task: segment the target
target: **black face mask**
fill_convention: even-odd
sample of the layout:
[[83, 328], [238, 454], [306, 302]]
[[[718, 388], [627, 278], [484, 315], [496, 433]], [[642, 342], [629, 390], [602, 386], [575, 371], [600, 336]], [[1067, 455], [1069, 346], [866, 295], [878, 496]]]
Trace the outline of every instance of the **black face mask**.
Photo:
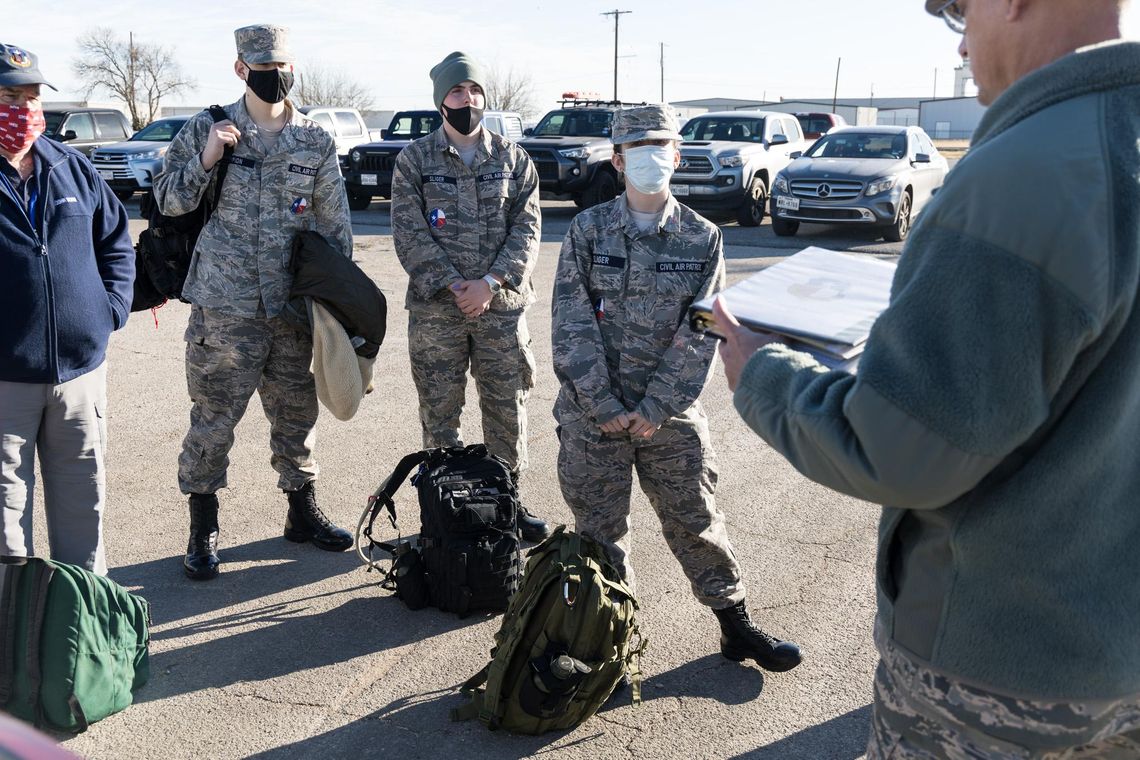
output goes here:
[[445, 106], [441, 106], [444, 117], [451, 126], [463, 135], [470, 135], [476, 131], [483, 117], [484, 109], [471, 106], [455, 109], [451, 109]]
[[247, 85], [258, 98], [265, 102], [273, 104], [283, 101], [288, 95], [294, 83], [294, 76], [292, 72], [275, 69], [267, 71], [262, 71], [250, 69], [246, 81]]

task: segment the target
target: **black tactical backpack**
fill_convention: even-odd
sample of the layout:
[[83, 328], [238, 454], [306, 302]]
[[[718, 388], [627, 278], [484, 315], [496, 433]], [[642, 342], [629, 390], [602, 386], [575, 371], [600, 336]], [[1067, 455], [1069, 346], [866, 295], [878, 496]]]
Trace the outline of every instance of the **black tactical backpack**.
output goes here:
[[[136, 246], [136, 271], [132, 311], [142, 311], [159, 306], [169, 299], [180, 299], [198, 237], [217, 205], [234, 147], [227, 146], [220, 160], [211, 198], [206, 196], [194, 210], [180, 216], [168, 216], [161, 213], [152, 188], [148, 189], [140, 201], [140, 212], [148, 223], [147, 229], [143, 230]], [[220, 106], [213, 105], [208, 108], [215, 124], [227, 120], [228, 116]]]
[[[508, 464], [500, 458], [490, 454], [482, 443], [460, 448], [429, 449], [405, 456], [373, 495], [357, 527], [357, 552], [370, 569], [377, 566], [370, 557], [373, 547], [392, 553], [393, 562], [382, 583], [414, 610], [431, 605], [464, 617], [475, 610], [504, 611], [519, 585], [521, 559], [517, 517], [519, 501]], [[418, 466], [412, 481], [419, 494], [421, 529], [416, 545], [398, 538], [395, 544], [373, 540], [373, 529], [376, 518], [386, 507], [392, 524], [399, 532], [393, 495], [410, 472]], [[360, 536], [368, 538], [368, 556], [362, 551]]]

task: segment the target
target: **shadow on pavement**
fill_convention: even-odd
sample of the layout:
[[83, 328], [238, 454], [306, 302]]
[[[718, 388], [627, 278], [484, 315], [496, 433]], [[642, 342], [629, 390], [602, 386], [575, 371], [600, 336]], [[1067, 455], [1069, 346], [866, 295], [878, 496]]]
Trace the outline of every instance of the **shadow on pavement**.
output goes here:
[[[642, 700], [647, 703], [655, 699], [665, 697], [692, 697], [708, 699], [727, 705], [745, 704], [758, 698], [763, 691], [764, 676], [760, 669], [727, 661], [720, 654], [711, 654], [684, 664], [669, 671], [643, 679], [642, 686]], [[599, 712], [604, 712], [630, 703], [632, 697], [627, 693], [618, 695], [607, 702]]]
[[736, 756], [731, 760], [819, 760], [823, 758], [830, 760], [855, 760], [865, 753], [870, 732], [871, 706], [867, 705], [820, 724], [809, 727], [776, 742]]

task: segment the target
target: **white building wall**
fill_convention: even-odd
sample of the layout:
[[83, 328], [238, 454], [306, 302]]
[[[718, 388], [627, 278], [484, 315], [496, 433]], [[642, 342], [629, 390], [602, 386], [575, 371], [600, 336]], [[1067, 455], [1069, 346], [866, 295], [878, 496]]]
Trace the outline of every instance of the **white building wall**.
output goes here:
[[971, 137], [986, 110], [974, 97], [925, 101], [920, 104], [919, 124], [933, 139], [967, 139]]

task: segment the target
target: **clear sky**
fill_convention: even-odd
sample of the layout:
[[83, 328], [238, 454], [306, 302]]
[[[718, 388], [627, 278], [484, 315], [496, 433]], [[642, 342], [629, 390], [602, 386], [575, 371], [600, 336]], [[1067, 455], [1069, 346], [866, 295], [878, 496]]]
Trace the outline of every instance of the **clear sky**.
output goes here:
[[[830, 99], [840, 58], [839, 97], [906, 97], [951, 96], [958, 40], [942, 22], [924, 13], [922, 0], [628, 0], [539, 0], [496, 2], [349, 0], [278, 0], [249, 11], [250, 4], [219, 0], [129, 2], [121, 0], [32, 0], [10, 16], [1, 41], [25, 47], [40, 56], [43, 73], [60, 89], [58, 99], [77, 99], [80, 94], [70, 68], [78, 35], [95, 26], [110, 27], [124, 36], [133, 31], [136, 41], [172, 47], [182, 68], [198, 81], [198, 88], [163, 105], [198, 105], [236, 100], [243, 88], [231, 70], [235, 54], [232, 29], [265, 21], [289, 26], [300, 72], [306, 63], [335, 69], [371, 88], [376, 109], [431, 107], [430, 67], [452, 50], [465, 50], [487, 63], [529, 74], [542, 112], [564, 91], [591, 91], [608, 98], [613, 95], [614, 19], [601, 13], [617, 9], [633, 11], [620, 17], [618, 96], [624, 100], [660, 100], [661, 90], [660, 43], [664, 43], [665, 99], [672, 101], [710, 97]], [[1140, 7], [1135, 3], [1126, 10], [1124, 36], [1140, 39]]]

